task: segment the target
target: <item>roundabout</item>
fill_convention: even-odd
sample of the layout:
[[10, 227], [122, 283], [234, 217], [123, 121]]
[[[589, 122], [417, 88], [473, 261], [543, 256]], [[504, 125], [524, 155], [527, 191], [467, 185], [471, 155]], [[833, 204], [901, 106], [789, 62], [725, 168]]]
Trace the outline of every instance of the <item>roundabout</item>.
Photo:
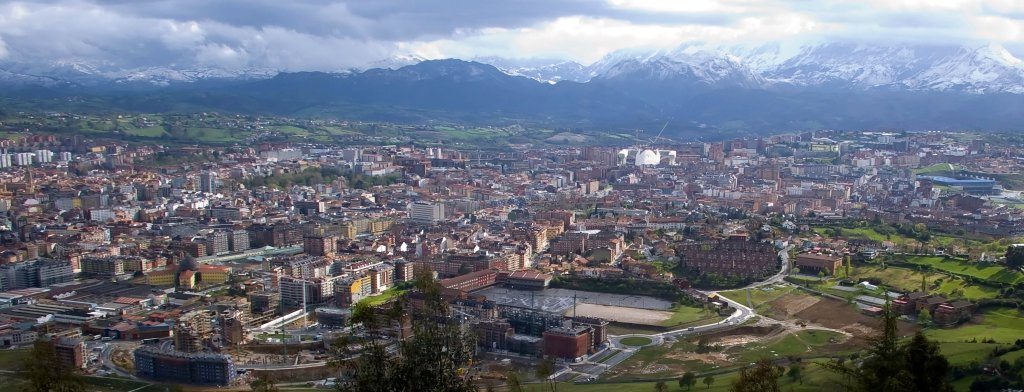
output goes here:
[[647, 337], [639, 336], [630, 336], [630, 337], [621, 338], [620, 342], [622, 345], [627, 346], [638, 347], [650, 345], [653, 343], [653, 340]]

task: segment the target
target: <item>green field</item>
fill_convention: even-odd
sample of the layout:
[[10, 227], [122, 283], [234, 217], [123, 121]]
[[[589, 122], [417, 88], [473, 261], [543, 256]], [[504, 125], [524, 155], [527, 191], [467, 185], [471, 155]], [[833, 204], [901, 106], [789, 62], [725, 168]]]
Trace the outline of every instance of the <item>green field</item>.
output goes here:
[[964, 365], [968, 364], [972, 361], [976, 361], [980, 362], [987, 358], [988, 354], [995, 348], [1004, 345], [995, 343], [974, 343], [952, 342], [948, 342], [940, 344], [940, 349], [942, 353], [949, 361], [952, 365]]
[[[843, 226], [827, 227], [820, 226], [813, 228], [814, 232], [823, 236], [827, 236], [826, 230], [840, 229], [840, 237], [850, 239], [864, 239], [882, 242], [890, 241], [895, 248], [904, 247], [905, 250], [913, 250], [922, 244], [918, 239], [903, 235], [886, 226], [875, 226], [869, 225], [861, 227], [847, 227]], [[962, 247], [967, 246], [982, 249], [989, 249], [987, 243], [975, 238], [967, 238], [963, 236], [931, 231], [928, 244], [933, 246], [950, 247], [954, 245]], [[886, 228], [889, 234], [878, 231], [875, 227]]]
[[[952, 276], [937, 272], [924, 271], [894, 266], [889, 266], [883, 269], [880, 265], [860, 265], [851, 268], [851, 279], [861, 281], [870, 279], [879, 281], [889, 288], [904, 292], [917, 291], [921, 290], [921, 277], [925, 277], [926, 287], [929, 292], [940, 294], [950, 297], [974, 300], [993, 298], [998, 296], [998, 289], [991, 287], [971, 284], [958, 277]], [[844, 272], [840, 272], [839, 276], [844, 276]]]
[[749, 292], [749, 303], [755, 309], [760, 312], [765, 309], [766, 304], [775, 300], [796, 290], [795, 286], [785, 285], [773, 285], [744, 290], [731, 290], [718, 292], [720, 295], [744, 305], [748, 305], [748, 290]]
[[20, 349], [18, 350], [0, 350], [0, 370], [19, 370], [23, 364], [25, 359], [31, 351], [27, 349]]
[[[81, 378], [85, 385], [85, 392], [103, 392], [126, 391], [138, 390], [138, 392], [146, 392], [165, 391], [167, 386], [153, 385], [150, 383], [146, 382], [113, 377], [106, 377], [84, 376]], [[13, 373], [0, 374], [0, 383], [3, 391], [16, 391], [29, 390], [30, 385], [25, 375]]]
[[988, 310], [981, 314], [979, 322], [974, 322], [950, 329], [931, 329], [926, 331], [925, 335], [937, 341], [947, 343], [968, 341], [974, 339], [980, 341], [984, 339], [992, 339], [999, 343], [1012, 343], [1016, 340], [1021, 338], [1021, 331], [1024, 331], [1024, 314], [1015, 309], [1000, 308]]
[[621, 343], [628, 346], [645, 346], [651, 344], [652, 340], [650, 338], [642, 337], [629, 337], [621, 339]]
[[383, 304], [387, 302], [404, 294], [408, 290], [402, 290], [394, 288], [391, 288], [386, 290], [380, 294], [364, 298], [358, 302], [367, 304], [370, 306], [378, 306]]
[[665, 327], [675, 327], [698, 323], [705, 324], [719, 321], [724, 318], [715, 313], [702, 308], [682, 305], [677, 305], [671, 310], [673, 314], [670, 318], [659, 323]]
[[950, 257], [936, 256], [912, 256], [898, 255], [892, 257], [896, 260], [904, 261], [915, 265], [928, 266], [935, 269], [968, 276], [997, 283], [1014, 284], [1018, 282], [1024, 281], [1024, 275], [1019, 272], [1008, 269], [1000, 265], [990, 264], [984, 265], [977, 263], [972, 263], [965, 260]]
[[959, 169], [955, 166], [951, 164], [947, 163], [939, 163], [928, 166], [918, 168], [913, 170], [914, 174], [921, 175], [944, 175], [955, 174]]
[[[792, 380], [785, 376], [779, 379], [780, 390], [784, 391], [805, 392], [815, 392], [826, 390], [824, 386], [830, 384], [835, 376], [816, 364], [821, 361], [804, 361], [802, 382]], [[655, 381], [638, 382], [606, 383], [582, 384], [560, 383], [557, 387], [557, 391], [562, 392], [650, 392], [655, 391]], [[705, 391], [720, 392], [729, 391], [733, 382], [740, 376], [738, 370], [725, 373], [713, 375], [714, 383], [709, 387], [702, 383], [705, 373], [698, 372], [697, 383], [691, 390], [695, 392]], [[664, 378], [669, 391], [686, 391], [686, 389], [680, 389], [678, 382], [679, 374]], [[530, 391], [536, 384], [526, 385], [526, 390]]]
[[831, 344], [829, 339], [840, 338], [840, 333], [822, 330], [805, 330], [794, 334], [790, 334], [767, 344], [757, 342], [730, 349], [724, 352], [736, 355], [737, 364], [751, 363], [763, 358], [775, 359], [796, 356], [801, 357], [831, 354], [818, 348]]
[[193, 127], [195, 128], [188, 128], [186, 132], [186, 137], [191, 140], [202, 142], [211, 142], [218, 143], [234, 141], [237, 140], [231, 136], [231, 132], [229, 130], [212, 128]]

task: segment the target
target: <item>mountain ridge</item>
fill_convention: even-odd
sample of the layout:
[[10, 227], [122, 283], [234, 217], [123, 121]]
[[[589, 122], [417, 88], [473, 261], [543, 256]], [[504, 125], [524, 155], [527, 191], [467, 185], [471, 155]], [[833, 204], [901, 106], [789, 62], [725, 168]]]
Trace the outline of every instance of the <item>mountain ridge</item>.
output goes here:
[[[142, 112], [220, 111], [233, 113], [340, 118], [375, 121], [420, 122], [439, 120], [485, 124], [535, 124], [548, 126], [616, 129], [649, 128], [671, 124], [665, 133], [698, 137], [709, 132], [758, 132], [807, 129], [1024, 130], [1024, 94], [1018, 92], [1018, 60], [994, 47], [968, 49], [947, 47], [925, 48], [819, 46], [782, 56], [770, 51], [760, 51], [756, 68], [742, 61], [743, 57], [726, 51], [695, 46], [682, 46], [671, 50], [620, 52], [590, 70], [597, 73], [585, 82], [541, 80], [490, 64], [453, 59], [419, 61], [411, 65], [361, 71], [276, 73], [273, 77], [213, 78], [155, 86], [134, 82], [28, 84], [0, 91], [5, 107], [63, 110], [124, 110]], [[861, 61], [840, 61], [843, 54], [857, 53]]]

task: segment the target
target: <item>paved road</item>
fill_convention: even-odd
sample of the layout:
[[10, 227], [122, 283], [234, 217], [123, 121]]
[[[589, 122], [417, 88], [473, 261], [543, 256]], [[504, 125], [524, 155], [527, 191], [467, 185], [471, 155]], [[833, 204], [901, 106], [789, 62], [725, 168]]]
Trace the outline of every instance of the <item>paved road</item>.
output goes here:
[[[640, 348], [622, 344], [622, 339], [630, 337], [643, 337], [651, 339], [650, 345], [659, 345], [664, 343], [666, 338], [675, 339], [691, 335], [712, 332], [742, 324], [757, 315], [756, 311], [750, 307], [720, 295], [717, 298], [736, 310], [728, 317], [718, 322], [654, 334], [639, 334], [609, 335], [610, 347], [620, 351], [613, 360], [607, 361], [597, 368], [597, 372], [579, 372], [583, 366], [571, 365], [574, 371], [581, 373], [585, 376], [598, 376], [606, 370], [623, 361], [636, 352]], [[746, 286], [741, 289], [748, 289], [780, 283], [790, 271], [789, 251], [793, 247], [790, 245], [780, 250], [778, 254], [781, 260], [781, 267], [778, 273], [764, 280]], [[706, 295], [717, 294], [713, 291], [700, 291]], [[588, 361], [580, 365], [590, 364]]]
[[119, 376], [132, 379], [135, 378], [133, 374], [126, 372], [116, 365], [113, 362], [110, 358], [113, 349], [121, 345], [120, 343], [114, 342], [108, 342], [104, 347], [99, 356], [102, 367], [103, 367], [112, 371]]

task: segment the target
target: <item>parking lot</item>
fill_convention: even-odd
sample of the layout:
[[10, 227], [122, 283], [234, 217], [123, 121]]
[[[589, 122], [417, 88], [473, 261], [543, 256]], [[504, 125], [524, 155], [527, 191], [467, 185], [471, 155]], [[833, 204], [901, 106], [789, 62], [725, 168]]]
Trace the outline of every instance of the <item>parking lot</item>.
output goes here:
[[652, 297], [624, 294], [601, 293], [564, 289], [548, 289], [540, 291], [517, 290], [499, 287], [492, 287], [474, 292], [500, 304], [532, 308], [557, 313], [563, 313], [572, 308], [574, 299], [577, 303], [599, 305], [616, 306], [630, 308], [657, 310], [668, 310], [672, 308], [672, 302]]

